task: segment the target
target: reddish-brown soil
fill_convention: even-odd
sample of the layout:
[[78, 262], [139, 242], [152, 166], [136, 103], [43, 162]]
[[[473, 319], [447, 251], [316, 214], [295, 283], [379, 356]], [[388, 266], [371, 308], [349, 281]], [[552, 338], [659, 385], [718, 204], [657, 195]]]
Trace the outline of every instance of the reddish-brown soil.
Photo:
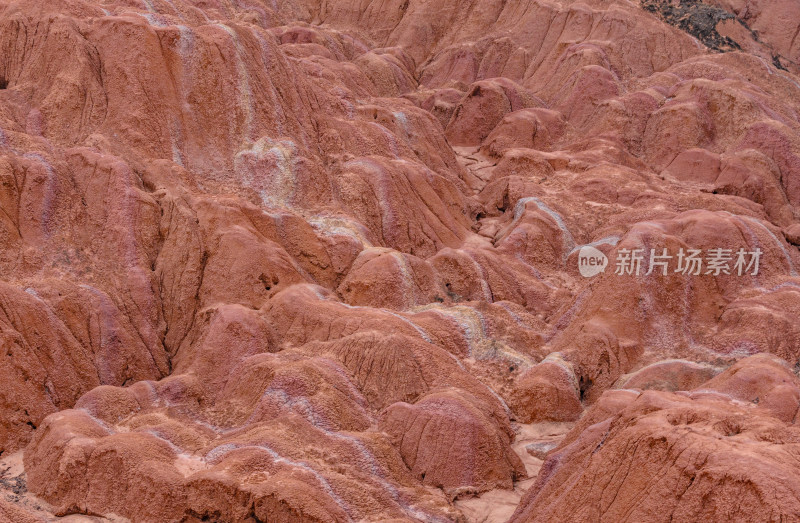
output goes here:
[[[0, 523], [46, 521], [222, 522], [475, 521], [533, 522], [800, 521], [800, 4], [795, 0], [82, 0], [0, 0]], [[677, 270], [678, 252], [703, 251], [703, 271]], [[617, 270], [620, 258], [644, 252], [639, 275]], [[587, 254], [609, 260], [604, 271], [586, 276]], [[716, 248], [732, 256], [724, 272], [708, 264]], [[739, 250], [760, 264], [735, 267]], [[664, 268], [649, 253], [674, 256]]]

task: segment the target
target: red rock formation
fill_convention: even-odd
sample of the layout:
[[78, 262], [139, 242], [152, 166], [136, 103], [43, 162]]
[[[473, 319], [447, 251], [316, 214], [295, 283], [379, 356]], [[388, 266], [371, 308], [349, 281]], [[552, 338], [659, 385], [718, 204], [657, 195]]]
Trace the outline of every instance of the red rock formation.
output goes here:
[[401, 402], [394, 403], [382, 413], [379, 427], [387, 433], [413, 475], [424, 484], [442, 488], [451, 499], [461, 495], [478, 493], [495, 488], [511, 488], [513, 481], [525, 477], [524, 467], [518, 455], [510, 449], [509, 442], [512, 432], [503, 413], [493, 412], [488, 406], [471, 396], [462, 394], [452, 390], [429, 394], [413, 405]]
[[510, 406], [520, 421], [527, 423], [546, 421], [576, 421], [582, 413], [582, 406], [580, 401], [578, 383], [571, 366], [557, 355], [550, 355], [544, 361], [522, 374], [515, 385], [509, 402]]
[[[200, 2], [185, 0], [0, 0], [0, 460], [24, 457], [24, 470], [9, 479], [0, 461], [0, 518], [21, 521], [76, 514], [144, 521], [464, 521], [456, 500], [501, 488], [523, 499], [512, 521], [573, 519], [615, 521], [791, 519], [799, 513], [796, 459], [800, 347], [800, 44], [795, 4], [754, 0], [562, 2], [523, 0]], [[758, 269], [690, 272], [656, 265], [648, 255], [665, 250], [760, 252]], [[532, 423], [575, 423], [556, 450], [518, 443]], [[585, 278], [579, 266], [585, 249], [609, 261], [604, 270]], [[644, 254], [639, 275], [617, 271], [620, 256], [640, 248]]]
[[[571, 518], [583, 521], [747, 520], [755, 517], [766, 520], [792, 519], [800, 509], [800, 493], [797, 489], [798, 464], [795, 457], [798, 435], [796, 425], [786, 423], [783, 413], [735, 398], [724, 391], [735, 390], [741, 397], [748, 381], [742, 374], [758, 374], [771, 381], [779, 381], [786, 371], [775, 360], [753, 357], [740, 362], [724, 376], [712, 379], [706, 386], [717, 395], [701, 392], [680, 394], [661, 392], [628, 393], [623, 397], [608, 392], [585, 414], [592, 422], [581, 422], [548, 457], [536, 483], [528, 492], [510, 521], [546, 521], [569, 514]], [[789, 387], [794, 394], [798, 394], [797, 379], [792, 373]]]

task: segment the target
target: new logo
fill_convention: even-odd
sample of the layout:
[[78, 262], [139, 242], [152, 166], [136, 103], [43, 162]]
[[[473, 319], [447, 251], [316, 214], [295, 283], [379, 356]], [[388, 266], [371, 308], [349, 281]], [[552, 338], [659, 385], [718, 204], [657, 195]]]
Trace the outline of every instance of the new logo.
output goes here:
[[584, 277], [588, 278], [604, 272], [608, 264], [608, 259], [606, 255], [596, 248], [588, 245], [581, 247], [578, 257], [579, 272]]

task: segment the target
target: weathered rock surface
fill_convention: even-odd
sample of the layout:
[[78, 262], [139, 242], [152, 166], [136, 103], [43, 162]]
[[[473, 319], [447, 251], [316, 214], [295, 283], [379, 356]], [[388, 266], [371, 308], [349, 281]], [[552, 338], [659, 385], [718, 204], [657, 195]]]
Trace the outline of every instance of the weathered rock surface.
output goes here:
[[[455, 521], [508, 516], [521, 498], [512, 521], [790, 520], [800, 514], [796, 424], [800, 398], [800, 42], [797, 4], [770, 0], [624, 1], [447, 0], [198, 2], [189, 0], [0, 0], [0, 459], [24, 455], [12, 479], [0, 474], [0, 520], [33, 521], [54, 515], [140, 521]], [[722, 250], [731, 256], [726, 270], [679, 270], [677, 252]], [[581, 258], [586, 249], [609, 262], [590, 278], [581, 274]], [[644, 252], [636, 275], [617, 266], [620, 256]], [[559, 424], [558, 437], [528, 438], [532, 425]], [[758, 265], [734, 266], [738, 251], [760, 254]], [[649, 255], [672, 253], [667, 267]], [[24, 480], [26, 499], [12, 492]]]
[[[565, 516], [577, 521], [664, 521], [683, 520], [744, 521], [755, 518], [766, 521], [793, 520], [799, 510], [797, 447], [800, 435], [792, 417], [786, 418], [784, 410], [771, 410], [740, 399], [756, 388], [774, 391], [774, 382], [786, 380], [786, 388], [797, 394], [796, 376], [787, 377], [779, 362], [753, 357], [738, 363], [736, 368], [710, 381], [702, 391], [690, 393], [673, 393], [657, 391], [631, 392], [622, 397], [603, 395], [585, 415], [592, 421], [577, 425], [556, 450], [549, 454], [535, 485], [531, 487], [510, 521], [547, 521]], [[766, 378], [769, 384], [762, 386], [751, 380], [753, 373]]]

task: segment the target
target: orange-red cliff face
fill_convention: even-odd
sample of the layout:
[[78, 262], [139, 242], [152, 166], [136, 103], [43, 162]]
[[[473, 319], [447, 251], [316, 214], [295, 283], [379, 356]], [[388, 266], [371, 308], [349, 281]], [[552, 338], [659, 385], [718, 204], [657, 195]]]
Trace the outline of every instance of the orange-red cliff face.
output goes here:
[[[476, 515], [462, 500], [504, 491], [519, 501], [507, 514], [514, 521], [596, 521], [792, 520], [800, 516], [797, 410], [800, 405], [800, 40], [800, 9], [795, 1], [679, 2], [484, 0], [287, 0], [0, 0], [0, 521], [32, 521], [70, 513], [144, 521], [469, 521]], [[650, 253], [730, 249], [730, 274], [679, 272], [651, 264]], [[578, 269], [586, 245], [610, 259], [605, 271], [587, 279]], [[615, 274], [615, 260], [642, 249], [641, 274]], [[567, 436], [521, 445], [538, 427], [556, 427]], [[760, 253], [759, 268], [734, 266], [738, 250]]]

